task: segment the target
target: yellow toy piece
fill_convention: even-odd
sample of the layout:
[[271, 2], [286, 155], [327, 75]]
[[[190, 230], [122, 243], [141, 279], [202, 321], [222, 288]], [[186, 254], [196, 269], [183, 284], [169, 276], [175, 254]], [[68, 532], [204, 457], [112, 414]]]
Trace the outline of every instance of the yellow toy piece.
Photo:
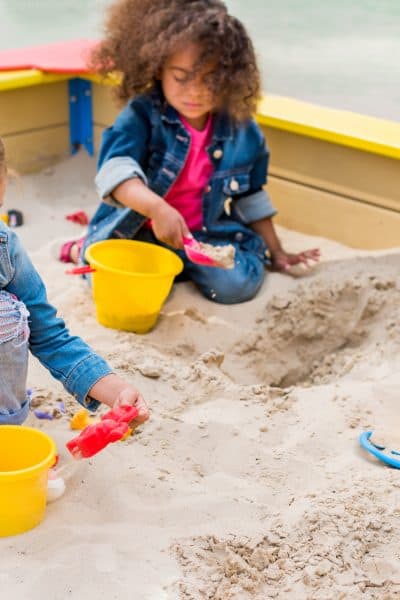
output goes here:
[[130, 427], [121, 439], [120, 441], [124, 441], [133, 434], [133, 431]]
[[70, 428], [73, 430], [82, 430], [91, 423], [88, 411], [83, 408], [74, 414], [70, 421]]
[[9, 221], [9, 217], [8, 214], [4, 213], [6, 214], [0, 214], [0, 218], [4, 223], [8, 225]]

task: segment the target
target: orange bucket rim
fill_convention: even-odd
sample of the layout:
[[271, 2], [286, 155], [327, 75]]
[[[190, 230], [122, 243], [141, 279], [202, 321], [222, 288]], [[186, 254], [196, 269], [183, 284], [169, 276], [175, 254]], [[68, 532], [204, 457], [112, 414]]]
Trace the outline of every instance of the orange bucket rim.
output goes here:
[[0, 481], [4, 481], [8, 479], [14, 479], [17, 477], [22, 478], [26, 478], [35, 474], [47, 468], [51, 467], [57, 454], [57, 449], [54, 440], [46, 433], [36, 428], [18, 425], [0, 425], [0, 437], [2, 430], [28, 431], [33, 432], [44, 439], [49, 443], [49, 450], [46, 457], [41, 461], [33, 466], [22, 469], [6, 471], [0, 471]]
[[[85, 257], [91, 266], [99, 268], [105, 271], [111, 272], [120, 275], [147, 278], [174, 277], [183, 271], [184, 265], [182, 259], [173, 252], [173, 251], [158, 245], [137, 240], [118, 240], [113, 239], [109, 240], [101, 240], [90, 245], [85, 251]], [[146, 273], [135, 271], [126, 271], [105, 265], [91, 256], [91, 249], [104, 244], [110, 245], [127, 246], [132, 244], [145, 246], [157, 249], [164, 253], [166, 252], [172, 258], [176, 261], [177, 267], [179, 266], [179, 269], [175, 269], [160, 273]]]

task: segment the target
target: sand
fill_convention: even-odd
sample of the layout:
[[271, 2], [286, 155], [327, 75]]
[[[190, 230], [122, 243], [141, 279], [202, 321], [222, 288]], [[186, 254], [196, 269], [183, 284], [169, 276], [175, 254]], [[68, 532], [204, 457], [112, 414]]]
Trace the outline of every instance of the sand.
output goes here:
[[201, 252], [205, 254], [209, 257], [213, 259], [217, 264], [223, 268], [227, 269], [231, 269], [234, 267], [235, 259], [235, 247], [230, 244], [224, 245], [226, 246], [214, 245], [200, 242], [200, 248]]
[[[92, 182], [94, 162], [81, 153], [47, 172], [22, 178], [20, 186], [9, 189], [7, 208], [22, 208], [27, 219], [19, 233], [46, 282], [50, 296], [73, 332], [81, 335], [109, 360], [116, 371], [140, 387], [152, 410], [151, 420], [127, 442], [113, 445], [92, 460], [73, 465], [66, 470], [67, 490], [62, 498], [48, 506], [45, 522], [25, 535], [0, 540], [2, 596], [15, 600], [114, 599], [154, 600], [341, 599], [391, 599], [400, 596], [400, 474], [369, 457], [358, 448], [358, 433], [373, 428], [378, 438], [400, 449], [400, 251], [368, 253], [282, 229], [278, 230], [289, 250], [321, 246], [323, 263], [302, 279], [271, 273], [256, 299], [243, 305], [221, 306], [204, 300], [190, 283], [177, 284], [155, 329], [145, 337], [106, 329], [96, 323], [89, 289], [81, 279], [68, 277], [55, 257], [59, 242], [80, 235], [84, 229], [63, 219], [65, 214], [81, 208], [91, 214], [97, 205]], [[35, 391], [35, 404], [46, 410], [66, 402], [67, 414], [51, 421], [28, 420], [52, 435], [58, 444], [62, 464], [68, 464], [63, 444], [72, 436], [67, 418], [78, 406], [36, 361], [32, 360], [28, 383]]]

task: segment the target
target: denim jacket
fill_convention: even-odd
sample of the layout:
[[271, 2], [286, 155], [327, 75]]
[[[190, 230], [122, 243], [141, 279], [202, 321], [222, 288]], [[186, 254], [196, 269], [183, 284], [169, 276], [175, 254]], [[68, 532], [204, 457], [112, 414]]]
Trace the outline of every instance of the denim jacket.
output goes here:
[[29, 349], [51, 373], [84, 407], [94, 410], [100, 404], [88, 395], [90, 388], [100, 379], [112, 371], [105, 361], [101, 358], [86, 344], [79, 337], [71, 336], [66, 328], [64, 321], [56, 316], [56, 309], [50, 305], [47, 299], [44, 283], [33, 265], [15, 233], [0, 221], [0, 289], [8, 291], [16, 296], [24, 303], [30, 314], [29, 321], [30, 332], [29, 341]]
[[[158, 89], [151, 93], [134, 98], [118, 116], [113, 126], [104, 131], [98, 164], [99, 169], [96, 178], [96, 185], [102, 201], [91, 221], [83, 249], [94, 242], [113, 237], [133, 238], [147, 218], [113, 199], [112, 192], [121, 183], [131, 178], [138, 177], [160, 196], [164, 198], [183, 168], [190, 146], [190, 134], [183, 125], [176, 110], [166, 103]], [[211, 236], [240, 241], [245, 236], [257, 236], [247, 225], [262, 218], [274, 216], [276, 212], [263, 186], [266, 182], [269, 155], [262, 132], [254, 121], [250, 120], [243, 124], [235, 124], [226, 114], [215, 114], [214, 118], [213, 137], [207, 150], [214, 168], [211, 179], [203, 197], [203, 231]]]

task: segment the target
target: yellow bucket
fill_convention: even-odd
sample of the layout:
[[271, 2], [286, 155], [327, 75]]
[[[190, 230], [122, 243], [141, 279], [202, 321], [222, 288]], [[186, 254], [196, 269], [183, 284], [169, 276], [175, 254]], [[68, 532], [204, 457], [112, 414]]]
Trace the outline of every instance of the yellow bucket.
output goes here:
[[171, 289], [175, 276], [183, 270], [183, 262], [174, 252], [155, 244], [132, 240], [116, 240], [112, 239], [95, 243], [87, 248], [85, 258], [94, 270], [92, 278], [93, 294], [96, 310], [97, 321], [106, 327], [139, 333], [146, 333], [155, 325], [162, 307]]
[[44, 519], [46, 504], [48, 471], [55, 461], [56, 455], [56, 447], [54, 441], [46, 434], [36, 429], [15, 425], [0, 425], [0, 536], [9, 536], [24, 532], [36, 526]]

